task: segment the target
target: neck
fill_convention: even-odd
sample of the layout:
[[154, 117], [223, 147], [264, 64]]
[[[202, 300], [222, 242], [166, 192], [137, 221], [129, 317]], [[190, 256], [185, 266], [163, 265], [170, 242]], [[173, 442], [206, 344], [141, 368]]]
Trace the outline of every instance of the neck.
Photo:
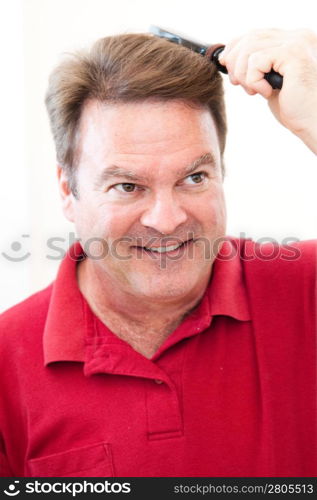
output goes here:
[[206, 289], [210, 276], [206, 276], [205, 282], [201, 283], [186, 296], [178, 297], [168, 297], [160, 299], [148, 297], [140, 297], [124, 290], [115, 284], [106, 273], [100, 274], [100, 270], [96, 270], [95, 266], [91, 263], [89, 259], [86, 259], [77, 265], [77, 279], [80, 290], [89, 303], [93, 303], [95, 308], [99, 313], [111, 311], [126, 319], [138, 323], [145, 324], [157, 317], [174, 318], [184, 315], [196, 306], [201, 299]]

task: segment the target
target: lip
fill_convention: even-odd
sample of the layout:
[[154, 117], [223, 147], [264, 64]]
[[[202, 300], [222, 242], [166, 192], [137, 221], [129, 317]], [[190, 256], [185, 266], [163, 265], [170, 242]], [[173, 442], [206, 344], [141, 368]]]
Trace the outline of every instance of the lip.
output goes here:
[[[181, 256], [189, 246], [189, 245], [193, 244], [194, 240], [193, 239], [189, 239], [181, 244], [179, 247], [174, 250], [169, 251], [167, 252], [163, 252], [151, 251], [151, 249], [147, 249], [143, 247], [139, 246], [134, 246], [130, 247], [133, 248], [139, 253], [141, 253], [145, 255], [148, 255], [153, 258], [163, 258], [166, 256], [171, 256], [169, 257], [177, 256]], [[162, 248], [159, 246], [154, 246], [150, 248]], [[166, 247], [171, 246], [173, 245], [171, 244], [167, 245], [165, 245]], [[164, 248], [164, 246], [161, 247]]]

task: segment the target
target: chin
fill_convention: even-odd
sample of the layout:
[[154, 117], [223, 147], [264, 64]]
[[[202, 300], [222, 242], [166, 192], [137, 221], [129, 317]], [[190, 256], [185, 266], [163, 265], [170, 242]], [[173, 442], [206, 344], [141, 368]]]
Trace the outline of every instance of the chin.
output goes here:
[[191, 280], [188, 275], [183, 280], [175, 279], [175, 276], [155, 277], [145, 281], [144, 277], [139, 280], [138, 287], [135, 282], [133, 287], [135, 291], [138, 290], [140, 295], [147, 299], [161, 301], [161, 302], [168, 301], [172, 299], [179, 299], [187, 297], [199, 287], [199, 283], [196, 276]]

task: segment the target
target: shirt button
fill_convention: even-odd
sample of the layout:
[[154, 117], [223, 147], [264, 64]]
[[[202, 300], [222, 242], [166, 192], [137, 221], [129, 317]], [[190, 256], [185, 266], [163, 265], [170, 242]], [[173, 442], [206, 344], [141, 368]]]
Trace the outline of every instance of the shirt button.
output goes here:
[[158, 384], [162, 384], [163, 382], [163, 381], [159, 379], [155, 379], [155, 383]]

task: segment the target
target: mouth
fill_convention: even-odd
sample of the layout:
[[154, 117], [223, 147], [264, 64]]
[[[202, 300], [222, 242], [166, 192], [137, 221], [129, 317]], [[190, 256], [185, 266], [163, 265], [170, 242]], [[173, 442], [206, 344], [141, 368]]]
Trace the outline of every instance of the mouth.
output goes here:
[[173, 245], [159, 247], [133, 246], [137, 251], [137, 252], [147, 254], [155, 258], [156, 257], [162, 255], [171, 256], [169, 257], [176, 256], [181, 256], [184, 252], [194, 241], [192, 238], [187, 241]]

